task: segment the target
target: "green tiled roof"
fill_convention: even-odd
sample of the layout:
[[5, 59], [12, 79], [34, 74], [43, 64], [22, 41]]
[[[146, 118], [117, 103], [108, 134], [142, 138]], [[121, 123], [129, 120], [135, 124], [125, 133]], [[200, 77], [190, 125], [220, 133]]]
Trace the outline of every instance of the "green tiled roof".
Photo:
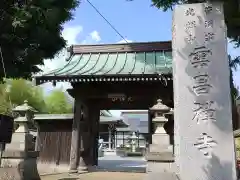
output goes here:
[[35, 76], [37, 83], [42, 83], [52, 81], [52, 82], [57, 81], [80, 82], [89, 81], [116, 81], [155, 80], [161, 80], [163, 75], [168, 75], [172, 73], [172, 59], [171, 42], [148, 42], [146, 43], [137, 43], [102, 45], [78, 45], [74, 46], [70, 49], [71, 57], [66, 64], [62, 67], [40, 76]]
[[[74, 116], [73, 114], [35, 114], [34, 119], [36, 121], [44, 121], [61, 120], [65, 121], [66, 120], [72, 120]], [[101, 115], [100, 113], [100, 124], [116, 124], [118, 128], [119, 127], [127, 127], [128, 125], [127, 123], [122, 120], [122, 119], [118, 117], [110, 116], [103, 114]]]
[[90, 54], [92, 53], [86, 54], [78, 54], [74, 55], [70, 61], [62, 68], [56, 70], [45, 75], [52, 76], [58, 76], [83, 75], [81, 76], [88, 75], [127, 75], [132, 74], [136, 75], [141, 74], [162, 74], [171, 72], [172, 64], [172, 52], [167, 52], [161, 51], [163, 52], [151, 52], [119, 53], [108, 53]]

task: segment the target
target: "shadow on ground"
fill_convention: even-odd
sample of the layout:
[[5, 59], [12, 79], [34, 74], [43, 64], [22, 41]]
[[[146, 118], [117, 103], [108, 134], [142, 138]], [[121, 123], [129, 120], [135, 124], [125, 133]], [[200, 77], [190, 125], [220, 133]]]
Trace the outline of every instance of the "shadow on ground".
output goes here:
[[99, 164], [97, 168], [94, 170], [99, 171], [116, 172], [130, 172], [145, 173], [146, 171], [146, 161], [140, 158], [122, 158], [110, 157], [107, 157], [99, 159]]
[[88, 172], [86, 173], [74, 174], [70, 174], [66, 173], [55, 175], [42, 176], [41, 179], [44, 180], [95, 180], [99, 179], [110, 180], [114, 179], [115, 180], [125, 180], [123, 179], [132, 180], [141, 180], [145, 177], [146, 167], [146, 161], [142, 158], [125, 158], [114, 156], [104, 156], [106, 157], [99, 158], [99, 165]]
[[126, 180], [142, 180], [145, 178], [145, 174], [143, 173], [133, 173], [115, 172], [89, 172], [91, 173], [86, 173], [75, 175], [70, 175], [65, 173], [63, 174], [53, 175], [45, 176], [41, 177], [41, 180], [99, 180], [97, 179], [104, 180]]

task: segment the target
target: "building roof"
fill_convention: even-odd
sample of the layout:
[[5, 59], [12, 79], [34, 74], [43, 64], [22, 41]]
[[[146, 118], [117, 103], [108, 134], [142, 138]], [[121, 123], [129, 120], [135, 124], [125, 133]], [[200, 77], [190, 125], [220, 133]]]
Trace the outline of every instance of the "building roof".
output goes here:
[[[72, 120], [73, 118], [73, 114], [35, 114], [34, 116], [34, 120], [37, 121], [50, 120], [48, 121], [55, 120]], [[116, 124], [118, 128], [119, 127], [126, 127], [129, 125], [126, 123], [120, 118], [113, 116], [104, 116], [104, 110], [102, 115], [100, 115], [100, 124]]]
[[120, 77], [127, 77], [134, 81], [134, 78], [145, 75], [143, 78], [150, 78], [147, 80], [159, 80], [161, 74], [171, 74], [172, 70], [172, 59], [171, 42], [150, 42], [148, 43], [139, 43], [117, 44], [85, 45], [80, 45], [72, 46], [71, 51], [72, 55], [64, 66], [60, 68], [47, 73], [40, 76], [35, 76], [38, 85], [39, 84], [47, 82], [62, 81], [72, 82], [105, 81], [113, 81], [117, 80], [121, 81]]
[[236, 99], [236, 105], [240, 105], [240, 97], [239, 95]]
[[125, 131], [125, 132], [129, 131], [133, 132], [132, 131], [138, 132], [137, 131], [141, 133], [148, 133], [148, 112], [147, 110], [143, 110], [141, 111], [126, 111], [122, 112], [122, 117], [124, 121], [128, 124], [129, 124], [129, 126], [124, 128], [121, 127], [117, 128], [117, 131]]

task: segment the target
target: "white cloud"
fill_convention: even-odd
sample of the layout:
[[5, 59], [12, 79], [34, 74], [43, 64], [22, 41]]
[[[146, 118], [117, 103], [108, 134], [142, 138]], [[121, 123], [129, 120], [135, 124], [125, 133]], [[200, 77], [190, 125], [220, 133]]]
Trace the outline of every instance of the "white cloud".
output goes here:
[[[66, 48], [63, 48], [62, 50], [57, 53], [53, 59], [48, 59], [44, 60], [44, 64], [43, 66], [39, 66], [43, 71], [43, 73], [46, 73], [55, 69], [57, 69], [61, 67], [68, 62], [65, 61], [68, 56], [68, 54]], [[62, 35], [63, 37], [67, 42], [67, 46], [69, 46], [73, 44], [78, 44], [77, 38], [83, 30], [82, 26], [70, 26], [72, 27], [67, 27], [62, 31]]]
[[53, 87], [52, 83], [48, 82], [48, 83], [41, 84], [40, 87], [42, 87], [44, 91], [44, 94], [47, 95], [52, 92], [52, 90], [58, 89], [59, 90], [65, 91], [70, 88], [72, 88], [72, 87], [70, 83], [62, 82], [58, 82], [55, 87], [54, 85]]
[[[128, 40], [129, 39], [121, 40], [121, 41], [119, 41], [117, 43], [127, 43], [127, 42], [130, 43], [133, 42], [132, 40]], [[127, 40], [125, 41], [125, 40]], [[128, 41], [126, 42], [126, 41]]]
[[78, 35], [83, 31], [83, 27], [81, 26], [71, 26], [73, 27], [68, 27], [64, 28], [63, 32], [62, 33], [63, 38], [67, 41], [67, 45], [69, 46], [70, 45], [79, 43], [77, 41], [77, 39]]
[[[81, 43], [78, 39], [79, 35], [83, 32], [83, 27], [78, 25], [79, 26], [71, 26], [65, 27], [62, 33], [63, 38], [67, 41], [67, 47], [74, 44], [86, 44], [95, 43], [101, 41], [101, 38], [98, 31], [95, 30], [88, 34], [88, 35]], [[66, 48], [64, 48], [58, 53], [57, 53], [53, 59], [48, 59], [44, 60], [44, 64], [43, 66], [39, 66], [43, 71], [43, 73], [46, 73], [56, 69], [61, 68], [64, 64], [68, 63], [66, 62], [66, 58], [68, 57], [68, 54]]]
[[[83, 31], [83, 27], [78, 25], [79, 26], [69, 26], [64, 28], [62, 32], [62, 36], [67, 42], [67, 47], [71, 45], [77, 44], [90, 43], [95, 43], [101, 41], [101, 38], [98, 32], [98, 31], [95, 30], [88, 34], [84, 41], [81, 42], [78, 40], [79, 34], [80, 36]], [[41, 65], [39, 66], [43, 71], [41, 74], [47, 73], [53, 70], [63, 67], [67, 62], [66, 61], [67, 56], [68, 58], [68, 53], [65, 47], [62, 50], [57, 53], [53, 59], [48, 59], [44, 60], [44, 64], [43, 66]], [[71, 84], [69, 83], [57, 83], [56, 87], [54, 87], [50, 85], [46, 86], [46, 89], [51, 89], [55, 88], [65, 89], [71, 88]]]
[[95, 44], [101, 41], [101, 39], [100, 35], [98, 31], [95, 30], [90, 33], [88, 35], [80, 44]]
[[91, 32], [90, 35], [93, 40], [97, 42], [101, 41], [101, 38], [98, 31], [95, 30]]

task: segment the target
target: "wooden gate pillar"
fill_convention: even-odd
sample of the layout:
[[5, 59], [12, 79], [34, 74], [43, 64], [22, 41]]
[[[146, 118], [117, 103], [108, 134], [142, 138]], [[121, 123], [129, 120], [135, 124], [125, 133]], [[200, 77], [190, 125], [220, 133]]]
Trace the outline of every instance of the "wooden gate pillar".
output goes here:
[[82, 117], [80, 123], [80, 145], [79, 152], [80, 152], [78, 164], [78, 170], [81, 171], [86, 171], [90, 163], [88, 162], [90, 161], [89, 159], [91, 155], [90, 141], [89, 141], [91, 133], [90, 129], [91, 123], [90, 124], [89, 108], [90, 108], [88, 104], [84, 104], [81, 108], [82, 113]]
[[77, 99], [75, 99], [74, 110], [74, 114], [72, 128], [71, 148], [70, 157], [70, 172], [77, 172], [78, 161], [79, 155], [78, 151], [79, 147], [79, 140], [80, 126], [81, 110], [80, 112], [81, 106], [81, 102]]
[[85, 159], [82, 158], [82, 152], [86, 146], [85, 144], [86, 142], [85, 134], [86, 128], [85, 129], [87, 119], [88, 117], [88, 110], [86, 104], [83, 103], [80, 98], [75, 98], [74, 113], [72, 129], [72, 139], [71, 144], [70, 163], [70, 172], [75, 173], [73, 172], [78, 172], [78, 169], [86, 169], [86, 166]]
[[[100, 116], [98, 116], [98, 118], [96, 122], [96, 126], [94, 127], [96, 127], [95, 138], [95, 144], [94, 142], [95, 146], [94, 151], [95, 149], [94, 158], [94, 165], [98, 166], [98, 159], [99, 153], [98, 155], [99, 147], [99, 128], [100, 120]], [[100, 114], [99, 112], [98, 114]]]
[[91, 117], [89, 117], [90, 123], [89, 121], [90, 129], [90, 140], [89, 138], [90, 146], [90, 153], [91, 151], [89, 166], [92, 166], [97, 165], [98, 157], [98, 138], [99, 124], [100, 110], [98, 109], [92, 104], [89, 116]]
[[78, 170], [90, 170], [92, 166], [96, 165], [97, 164], [98, 154], [96, 154], [96, 149], [98, 149], [98, 140], [96, 140], [98, 132], [98, 126], [99, 122], [100, 111], [94, 104], [90, 103], [89, 103], [82, 109], [85, 109], [83, 115], [84, 116], [80, 126], [80, 152]]

